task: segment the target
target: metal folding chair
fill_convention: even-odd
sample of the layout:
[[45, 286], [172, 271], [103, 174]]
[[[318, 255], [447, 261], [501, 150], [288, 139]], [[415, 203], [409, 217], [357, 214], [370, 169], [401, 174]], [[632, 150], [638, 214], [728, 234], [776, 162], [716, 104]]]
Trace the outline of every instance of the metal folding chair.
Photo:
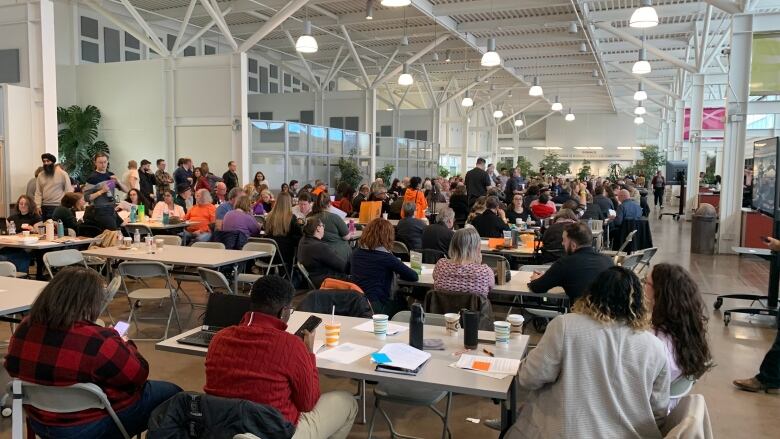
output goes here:
[[61, 268], [74, 265], [82, 265], [86, 268], [89, 268], [81, 252], [74, 249], [62, 250], [44, 253], [43, 258], [44, 265], [50, 277], [54, 277], [53, 269]]
[[[159, 262], [133, 261], [120, 263], [118, 268], [126, 294], [131, 302], [131, 310], [128, 319], [128, 323], [132, 325], [133, 318], [136, 312], [136, 308], [133, 302], [152, 301], [162, 301], [166, 299], [170, 299], [171, 303], [164, 334], [161, 339], [146, 339], [149, 340], [163, 340], [168, 338], [168, 333], [170, 328], [171, 320], [175, 315], [177, 325], [180, 333], [183, 331], [176, 306], [176, 290], [174, 289], [166, 266]], [[139, 279], [161, 278], [165, 280], [165, 288], [140, 288], [132, 291], [128, 291], [126, 279], [128, 278]], [[156, 320], [166, 319], [163, 317], [143, 319]], [[140, 332], [137, 322], [136, 324], [136, 333]]]
[[210, 294], [219, 293], [234, 294], [229, 281], [227, 279], [221, 272], [201, 267], [198, 267], [198, 273], [205, 288]]

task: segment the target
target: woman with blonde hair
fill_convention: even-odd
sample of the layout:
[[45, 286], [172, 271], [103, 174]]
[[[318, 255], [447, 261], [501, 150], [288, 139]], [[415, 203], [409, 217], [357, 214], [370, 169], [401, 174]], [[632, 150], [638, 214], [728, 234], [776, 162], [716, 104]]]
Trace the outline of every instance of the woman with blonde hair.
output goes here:
[[[574, 304], [572, 312], [557, 317], [550, 322], [536, 349], [529, 353], [518, 377], [519, 387], [530, 392], [515, 424], [509, 431], [507, 438], [587, 437], [662, 438], [659, 427], [668, 413], [670, 376], [663, 344], [650, 330], [650, 316], [639, 279], [632, 271], [619, 267], [611, 267], [600, 274], [591, 285], [588, 292]], [[587, 395], [584, 406], [582, 396]]]
[[449, 259], [443, 258], [437, 261], [433, 271], [434, 289], [455, 292], [468, 292], [486, 297], [495, 284], [495, 276], [491, 268], [482, 263], [481, 245], [480, 236], [473, 227], [466, 227], [455, 232], [449, 246]]
[[292, 212], [292, 198], [290, 194], [285, 191], [279, 194], [273, 209], [266, 217], [264, 225], [267, 237], [276, 241], [282, 258], [287, 266], [288, 270], [292, 268], [291, 264], [297, 247], [302, 235], [301, 228], [304, 222], [298, 219]]

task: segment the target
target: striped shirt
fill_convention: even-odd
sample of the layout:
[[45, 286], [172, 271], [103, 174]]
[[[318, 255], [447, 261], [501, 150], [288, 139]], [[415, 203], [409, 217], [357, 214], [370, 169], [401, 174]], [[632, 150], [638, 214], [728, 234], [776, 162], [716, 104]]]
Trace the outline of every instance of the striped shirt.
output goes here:
[[495, 284], [495, 276], [491, 268], [484, 264], [477, 264], [473, 263], [465, 264], [458, 264], [449, 259], [442, 258], [436, 264], [433, 273], [434, 285], [434, 289], [439, 290], [457, 292], [467, 292], [477, 294], [486, 297]]

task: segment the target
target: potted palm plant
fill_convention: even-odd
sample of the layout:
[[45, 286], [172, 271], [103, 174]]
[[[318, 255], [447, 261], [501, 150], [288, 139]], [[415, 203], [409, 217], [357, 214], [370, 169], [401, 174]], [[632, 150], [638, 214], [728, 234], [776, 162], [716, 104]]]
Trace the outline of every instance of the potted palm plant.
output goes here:
[[101, 112], [97, 107], [90, 105], [84, 108], [75, 105], [68, 107], [58, 107], [57, 113], [59, 128], [58, 139], [60, 160], [66, 172], [83, 183], [88, 175], [92, 172], [93, 166], [92, 161], [94, 156], [99, 152], [109, 153], [109, 147], [103, 140], [97, 140], [99, 126], [101, 119]]

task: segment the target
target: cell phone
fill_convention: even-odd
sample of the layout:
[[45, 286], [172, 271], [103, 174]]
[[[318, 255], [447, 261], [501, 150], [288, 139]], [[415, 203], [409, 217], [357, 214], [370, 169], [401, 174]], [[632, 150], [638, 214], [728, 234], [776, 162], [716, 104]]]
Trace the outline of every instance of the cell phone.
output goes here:
[[120, 337], [125, 336], [125, 335], [129, 329], [129, 323], [122, 321], [118, 321], [114, 327], [114, 329], [119, 333]]
[[302, 339], [304, 335], [304, 331], [312, 332], [321, 324], [322, 320], [321, 318], [311, 315], [294, 334]]
[[764, 242], [768, 244], [769, 243], [771, 242], [768, 236], [762, 236], [760, 239]]

